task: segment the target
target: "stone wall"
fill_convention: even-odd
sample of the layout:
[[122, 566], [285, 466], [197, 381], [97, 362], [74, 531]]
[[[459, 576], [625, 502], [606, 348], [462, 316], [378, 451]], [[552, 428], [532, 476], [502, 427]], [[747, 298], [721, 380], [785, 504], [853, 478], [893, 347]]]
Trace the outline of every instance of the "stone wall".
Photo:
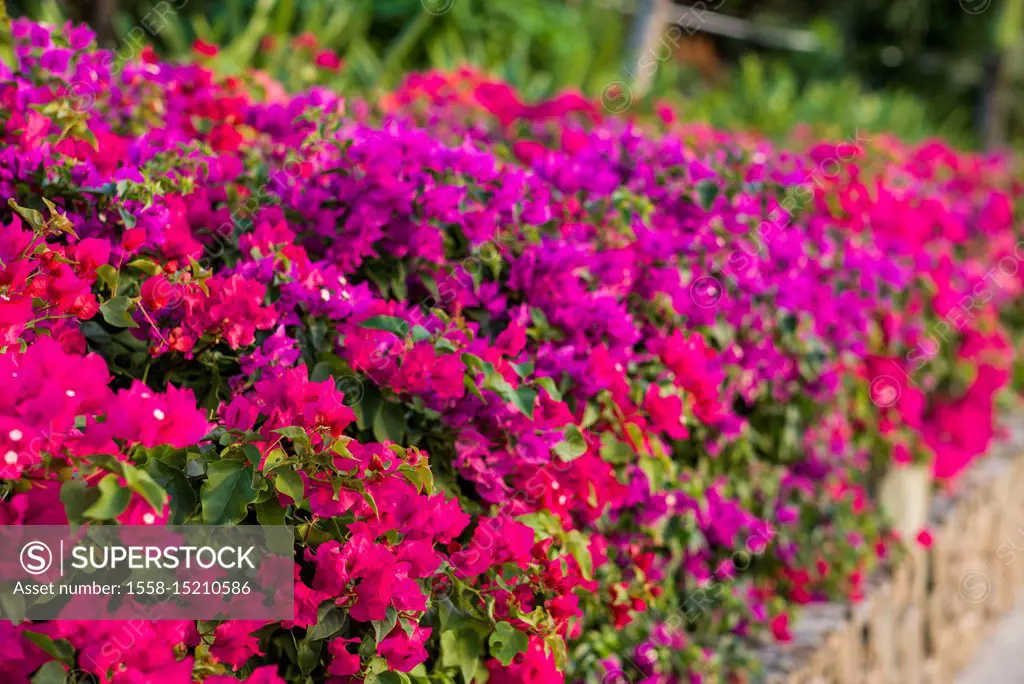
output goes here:
[[927, 520], [934, 539], [929, 550], [910, 541], [911, 550], [896, 566], [880, 573], [870, 581], [866, 599], [854, 606], [832, 604], [809, 606], [799, 614], [789, 645], [768, 647], [761, 655], [765, 671], [754, 680], [768, 684], [944, 684], [952, 682], [1002, 616], [1024, 592], [1024, 424], [1012, 425], [1008, 438], [958, 480], [955, 493], [935, 495], [928, 508]]

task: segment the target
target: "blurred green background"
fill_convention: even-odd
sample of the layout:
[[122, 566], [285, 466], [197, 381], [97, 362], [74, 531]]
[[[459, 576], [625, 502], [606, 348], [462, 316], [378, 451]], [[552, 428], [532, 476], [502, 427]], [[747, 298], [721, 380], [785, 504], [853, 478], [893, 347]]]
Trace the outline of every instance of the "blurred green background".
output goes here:
[[263, 69], [291, 90], [321, 84], [349, 92], [372, 93], [395, 86], [408, 71], [473, 64], [515, 85], [527, 99], [543, 98], [563, 88], [577, 88], [597, 98], [610, 82], [626, 82], [645, 97], [636, 104], [641, 110], [662, 97], [677, 105], [684, 118], [783, 137], [801, 122], [823, 135], [848, 135], [854, 130], [888, 131], [911, 141], [938, 134], [960, 146], [993, 148], [1024, 143], [1024, 56], [1024, 0], [659, 0], [97, 0], [7, 0], [8, 13], [54, 22], [70, 19], [91, 23], [105, 45], [126, 54], [143, 40], [171, 58], [188, 58], [196, 40], [223, 46], [211, 63], [225, 75], [249, 68]]

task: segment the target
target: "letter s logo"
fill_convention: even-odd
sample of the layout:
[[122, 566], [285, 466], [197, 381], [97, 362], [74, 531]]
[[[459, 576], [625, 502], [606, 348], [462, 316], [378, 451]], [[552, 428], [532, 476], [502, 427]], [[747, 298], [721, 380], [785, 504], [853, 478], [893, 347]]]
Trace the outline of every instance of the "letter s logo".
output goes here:
[[23, 568], [26, 572], [32, 575], [38, 575], [47, 571], [52, 566], [52, 553], [47, 545], [38, 541], [32, 541], [25, 545], [22, 550], [20, 556], [20, 561]]

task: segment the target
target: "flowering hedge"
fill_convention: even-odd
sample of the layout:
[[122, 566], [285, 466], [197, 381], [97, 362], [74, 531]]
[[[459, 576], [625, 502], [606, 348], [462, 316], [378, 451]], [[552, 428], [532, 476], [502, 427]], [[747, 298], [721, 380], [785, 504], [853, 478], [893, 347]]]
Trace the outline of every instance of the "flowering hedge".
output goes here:
[[374, 104], [319, 90], [288, 96], [259, 74], [220, 80], [201, 64], [164, 64], [147, 51], [122, 64], [93, 47], [88, 29], [13, 23], [17, 66], [0, 70], [0, 193], [6, 201], [0, 234], [0, 519], [5, 524], [288, 524], [296, 526], [293, 621], [135, 622], [128, 637], [123, 622], [0, 623], [3, 681], [61, 681], [68, 669], [89, 673], [102, 682], [405, 682], [718, 681], [750, 671], [748, 646], [765, 635], [786, 641], [792, 606], [839, 595], [858, 599], [866, 572], [893, 546], [871, 496], [886, 470], [911, 462], [931, 462], [938, 479], [949, 479], [986, 450], [996, 431], [996, 398], [1010, 380], [1014, 351], [1000, 318], [1013, 323], [1020, 284], [1011, 159], [959, 154], [936, 142], [915, 148], [853, 131], [848, 141], [775, 147], [762, 139], [679, 124], [668, 110], [644, 124], [610, 116], [579, 95], [524, 105], [508, 87], [471, 73], [415, 76]]

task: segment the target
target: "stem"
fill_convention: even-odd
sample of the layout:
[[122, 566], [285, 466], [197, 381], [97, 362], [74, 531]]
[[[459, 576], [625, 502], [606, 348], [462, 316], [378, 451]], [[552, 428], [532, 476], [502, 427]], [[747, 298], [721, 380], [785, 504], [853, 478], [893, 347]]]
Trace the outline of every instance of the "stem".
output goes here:
[[[162, 342], [170, 349], [170, 344], [163, 335], [140, 301], [138, 304], [138, 308], [145, 318], [150, 324], [156, 332]], [[148, 373], [149, 366], [147, 364], [146, 372]]]

